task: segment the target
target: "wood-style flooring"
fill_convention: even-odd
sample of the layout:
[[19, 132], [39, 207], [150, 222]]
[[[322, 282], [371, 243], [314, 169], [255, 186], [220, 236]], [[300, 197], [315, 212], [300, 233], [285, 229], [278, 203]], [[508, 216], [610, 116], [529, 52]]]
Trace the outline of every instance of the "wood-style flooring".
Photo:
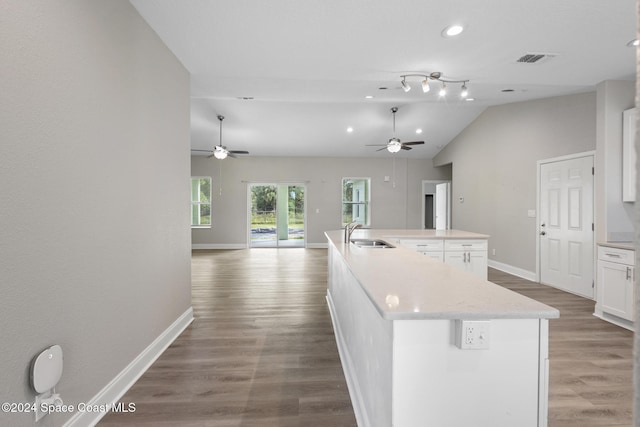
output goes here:
[[[120, 402], [136, 402], [135, 413], [109, 414], [100, 422], [100, 426], [270, 427], [355, 427], [356, 423], [338, 354], [326, 302], [327, 252], [321, 249], [252, 249], [237, 250], [194, 251], [192, 259], [193, 304], [195, 320], [123, 397]], [[558, 308], [562, 318], [550, 322], [550, 384], [549, 427], [631, 426], [632, 370], [632, 333], [593, 317], [594, 302], [491, 269], [489, 280]]]

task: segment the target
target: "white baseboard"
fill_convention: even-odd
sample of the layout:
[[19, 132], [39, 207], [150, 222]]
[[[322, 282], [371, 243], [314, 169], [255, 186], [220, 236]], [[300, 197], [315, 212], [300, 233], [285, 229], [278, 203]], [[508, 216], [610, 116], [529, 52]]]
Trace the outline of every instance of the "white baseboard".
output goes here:
[[306, 248], [311, 249], [328, 249], [328, 243], [308, 243], [306, 246]]
[[488, 266], [524, 279], [535, 282], [539, 281], [536, 273], [506, 264], [502, 263], [492, 260], [488, 260]]
[[368, 427], [370, 424], [361, 394], [359, 393], [360, 387], [355, 373], [355, 369], [351, 358], [338, 323], [335, 317], [335, 308], [330, 294], [328, 291], [326, 297], [331, 318], [341, 363], [347, 384], [354, 413], [356, 420], [358, 426]]
[[[192, 244], [192, 250], [200, 250], [223, 249], [231, 250], [240, 249], [247, 249], [247, 244], [238, 244]], [[312, 249], [328, 249], [328, 243], [307, 243], [305, 248]]]
[[245, 244], [240, 243], [237, 243], [233, 244], [192, 244], [192, 250], [203, 249], [247, 249], [247, 245]]
[[[87, 406], [99, 405], [109, 406], [117, 404], [119, 400], [169, 346], [186, 328], [194, 319], [192, 307], [190, 307], [144, 350], [126, 367], [88, 402]], [[108, 413], [106, 412], [90, 412], [78, 412], [64, 424], [64, 427], [78, 427], [93, 426]]]

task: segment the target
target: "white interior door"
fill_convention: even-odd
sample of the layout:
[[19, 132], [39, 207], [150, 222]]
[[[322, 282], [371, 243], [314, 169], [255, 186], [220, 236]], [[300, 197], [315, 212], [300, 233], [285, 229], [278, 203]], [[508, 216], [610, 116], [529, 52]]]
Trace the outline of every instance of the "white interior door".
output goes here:
[[449, 215], [449, 204], [450, 206], [449, 197], [449, 193], [450, 183], [442, 183], [437, 185], [436, 186], [436, 197], [435, 207], [436, 211], [435, 226], [436, 230], [444, 230], [449, 228], [449, 222], [450, 224]]
[[539, 229], [540, 249], [540, 282], [589, 298], [594, 298], [593, 277], [594, 254], [593, 211], [593, 156], [588, 156], [540, 164], [540, 225]]

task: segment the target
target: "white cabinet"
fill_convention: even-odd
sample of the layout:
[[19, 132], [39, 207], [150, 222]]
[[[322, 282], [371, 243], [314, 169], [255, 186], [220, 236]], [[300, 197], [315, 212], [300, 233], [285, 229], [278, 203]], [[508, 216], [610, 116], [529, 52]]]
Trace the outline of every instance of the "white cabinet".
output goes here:
[[412, 249], [423, 254], [439, 261], [444, 262], [444, 241], [441, 239], [400, 239], [399, 243], [404, 246]]
[[633, 108], [623, 112], [623, 148], [622, 159], [623, 181], [623, 202], [634, 202], [636, 198], [636, 152], [634, 143], [636, 131], [636, 110]]
[[479, 239], [427, 239], [405, 238], [398, 240], [398, 243], [405, 247], [412, 249], [430, 257], [453, 266], [461, 270], [472, 273], [484, 279], [487, 279], [487, 240]]
[[445, 263], [449, 264], [456, 267], [461, 270], [471, 273], [482, 278], [487, 279], [487, 240], [446, 240], [444, 245], [445, 257]]
[[[598, 285], [596, 315], [618, 323], [615, 318], [607, 318], [609, 314], [628, 321], [633, 321], [634, 313], [634, 308], [633, 304], [634, 298], [634, 277], [635, 273], [634, 260], [634, 251], [622, 249], [599, 246], [598, 250], [597, 273], [597, 281]], [[622, 323], [621, 326], [629, 326]]]

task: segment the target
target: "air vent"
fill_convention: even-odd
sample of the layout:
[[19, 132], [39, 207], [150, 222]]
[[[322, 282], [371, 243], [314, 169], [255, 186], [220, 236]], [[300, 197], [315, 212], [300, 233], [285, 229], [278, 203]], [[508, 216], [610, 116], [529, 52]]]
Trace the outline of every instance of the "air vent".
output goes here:
[[527, 63], [529, 64], [545, 62], [557, 56], [557, 54], [547, 53], [526, 53], [516, 60], [516, 62], [521, 63]]

